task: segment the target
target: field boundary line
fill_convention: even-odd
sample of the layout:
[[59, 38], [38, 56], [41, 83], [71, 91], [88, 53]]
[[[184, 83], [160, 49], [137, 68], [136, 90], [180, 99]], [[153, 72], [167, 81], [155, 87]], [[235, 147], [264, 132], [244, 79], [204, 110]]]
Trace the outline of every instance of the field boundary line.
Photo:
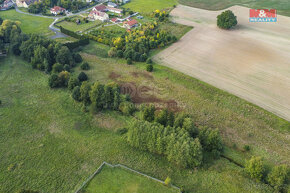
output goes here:
[[[140, 175], [148, 178], [163, 184], [164, 186], [165, 184], [165, 182], [161, 180], [148, 175], [133, 169], [121, 164], [112, 165], [112, 164], [105, 162], [103, 162], [91, 176], [85, 180], [82, 184], [74, 193], [81, 193], [81, 191], [95, 176], [96, 175], [100, 172], [105, 165], [109, 166], [110, 167], [115, 168], [117, 167], [125, 169], [130, 171], [134, 173], [136, 173]], [[181, 192], [181, 189], [178, 187], [172, 184], [171, 183], [171, 187]]]

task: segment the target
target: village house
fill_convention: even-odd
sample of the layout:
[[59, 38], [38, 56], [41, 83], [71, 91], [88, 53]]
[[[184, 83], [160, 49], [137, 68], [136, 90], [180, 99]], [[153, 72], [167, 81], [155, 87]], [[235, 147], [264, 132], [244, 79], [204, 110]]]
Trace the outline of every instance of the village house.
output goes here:
[[93, 10], [93, 12], [92, 10], [88, 16], [89, 19], [94, 20], [99, 20], [103, 22], [109, 21], [109, 17], [108, 14], [107, 14], [104, 12], [99, 11], [95, 10]]
[[130, 29], [134, 27], [137, 27], [138, 25], [138, 21], [134, 20], [136, 19], [131, 19], [133, 20], [123, 22], [123, 26], [128, 29]]
[[107, 10], [110, 12], [121, 14], [123, 11], [122, 9], [119, 9], [111, 7], [107, 7]]
[[51, 14], [57, 15], [65, 12], [66, 10], [63, 8], [58, 6], [54, 6], [54, 7], [50, 9]]
[[6, 0], [6, 2], [5, 0], [1, 6], [0, 4], [0, 10], [7, 10], [13, 7], [14, 5], [13, 1], [11, 0]]
[[111, 22], [116, 23], [119, 21], [118, 18], [113, 18], [112, 17]]
[[96, 6], [91, 10], [96, 11], [104, 12], [108, 11], [107, 6], [103, 5], [100, 5]]
[[16, 3], [17, 7], [22, 7], [27, 8], [32, 4], [36, 2], [38, 2], [38, 0], [16, 0]]
[[125, 4], [130, 2], [130, 0], [118, 0], [119, 3], [121, 3]]

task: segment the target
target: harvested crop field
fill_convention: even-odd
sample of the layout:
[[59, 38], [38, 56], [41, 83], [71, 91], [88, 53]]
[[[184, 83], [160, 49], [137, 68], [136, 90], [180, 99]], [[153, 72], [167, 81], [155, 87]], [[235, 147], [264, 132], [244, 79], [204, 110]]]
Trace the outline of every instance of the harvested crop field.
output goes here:
[[290, 121], [290, 40], [289, 36], [290, 32], [290, 18], [278, 15], [278, 23], [249, 23], [249, 9], [244, 7], [234, 6], [228, 9], [233, 11], [238, 19], [238, 25], [235, 29], [227, 31], [219, 29], [216, 25], [216, 16], [223, 11], [209, 11], [180, 5], [171, 12], [175, 22], [195, 27], [189, 32], [178, 42], [155, 56], [155, 60], [162, 64], [199, 79], [219, 88], [228, 91], [286, 119]]

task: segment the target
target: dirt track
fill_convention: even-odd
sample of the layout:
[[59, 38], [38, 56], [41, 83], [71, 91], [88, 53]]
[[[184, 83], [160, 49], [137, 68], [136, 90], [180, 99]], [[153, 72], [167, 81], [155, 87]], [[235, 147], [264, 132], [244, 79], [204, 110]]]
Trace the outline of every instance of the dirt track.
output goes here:
[[244, 7], [236, 6], [229, 8], [237, 15], [239, 24], [236, 29], [228, 31], [222, 30], [216, 27], [216, 17], [222, 11], [208, 11], [180, 5], [171, 12], [174, 21], [182, 24], [194, 26], [194, 29], [185, 35], [181, 40], [157, 55], [154, 59], [160, 63], [206, 82], [217, 87], [227, 91], [251, 102], [290, 121], [290, 22], [290, 18], [282, 16], [278, 16], [278, 23], [249, 23], [249, 9]]

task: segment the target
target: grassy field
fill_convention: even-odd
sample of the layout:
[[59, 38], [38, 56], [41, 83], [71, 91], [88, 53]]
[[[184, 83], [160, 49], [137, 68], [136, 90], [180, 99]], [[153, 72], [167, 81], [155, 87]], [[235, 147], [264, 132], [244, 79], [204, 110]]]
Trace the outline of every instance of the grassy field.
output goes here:
[[190, 6], [209, 10], [218, 10], [225, 9], [234, 5], [238, 5], [259, 9], [263, 8], [272, 9], [277, 9], [279, 14], [283, 15], [290, 16], [290, 1], [286, 0], [251, 0], [253, 1], [245, 0], [195, 0], [177, 0], [179, 1], [179, 3]]
[[156, 9], [160, 9], [160, 10], [168, 8], [172, 8], [173, 6], [178, 4], [176, 0], [157, 0], [159, 1], [153, 0], [132, 0], [131, 2], [124, 5], [123, 7], [125, 8], [129, 8], [134, 11], [141, 13], [143, 13], [147, 14], [152, 12], [156, 10]]
[[59, 26], [63, 26], [62, 27], [75, 32], [82, 32], [86, 31], [86, 30], [94, 27], [97, 26], [101, 25], [102, 23], [102, 22], [98, 20], [96, 21], [91, 21], [87, 23], [83, 23], [78, 25], [74, 22], [62, 21], [60, 23], [54, 24], [59, 27]]
[[106, 165], [101, 169], [100, 173], [95, 176], [90, 182], [87, 187], [84, 188], [83, 193], [137, 193], [135, 192], [142, 193], [151, 193], [155, 192], [162, 193], [178, 193], [178, 190], [164, 186], [164, 185], [158, 182], [145, 177], [134, 173], [128, 170], [121, 168], [113, 168]]
[[[242, 169], [225, 159], [209, 162], [202, 168], [194, 170], [178, 169], [163, 158], [130, 147], [122, 136], [115, 132], [117, 128], [126, 126], [130, 119], [117, 113], [104, 113], [94, 116], [81, 112], [81, 105], [72, 100], [68, 91], [63, 89], [57, 89], [53, 90], [48, 87], [47, 80], [48, 76], [36, 70], [32, 70], [31, 66], [17, 57], [13, 56], [0, 61], [0, 97], [2, 101], [0, 108], [0, 150], [1, 154], [0, 161], [0, 179], [1, 183], [0, 192], [14, 192], [21, 188], [37, 190], [43, 192], [74, 192], [96, 169], [103, 161], [115, 164], [120, 163], [159, 179], [164, 179], [169, 175], [172, 179], [173, 183], [192, 192], [272, 192], [271, 188], [263, 184], [256, 183], [246, 177]], [[143, 70], [139, 70], [132, 66], [128, 66], [121, 61], [115, 61], [111, 59], [103, 59], [87, 54], [82, 54], [91, 65], [91, 70], [95, 72], [90, 78], [101, 76], [105, 78], [101, 82], [112, 81], [107, 77], [112, 71], [122, 74], [122, 80], [148, 81]], [[166, 70], [156, 67], [156, 83], [159, 87], [161, 82], [170, 74]], [[175, 81], [186, 81], [188, 86], [193, 84], [185, 77], [180, 80], [181, 76], [175, 73], [168, 78], [180, 77]], [[139, 76], [134, 78], [132, 74], [133, 72]], [[205, 87], [200, 85], [198, 89]], [[273, 122], [274, 126], [278, 123]]]
[[21, 22], [21, 28], [24, 33], [37, 33], [46, 34], [51, 32], [48, 27], [53, 21], [53, 19], [40, 17], [32, 16], [24, 14], [19, 13], [12, 9], [13, 10], [4, 11], [0, 11], [0, 17], [4, 19], [16, 20]]

